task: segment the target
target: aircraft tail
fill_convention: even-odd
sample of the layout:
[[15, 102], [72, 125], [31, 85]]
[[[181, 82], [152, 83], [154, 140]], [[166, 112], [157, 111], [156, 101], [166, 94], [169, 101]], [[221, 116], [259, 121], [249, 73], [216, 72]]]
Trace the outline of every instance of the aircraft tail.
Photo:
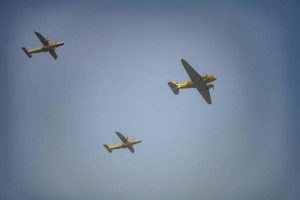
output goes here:
[[103, 146], [107, 149], [108, 152], [109, 150], [109, 153], [112, 153], [112, 151], [109, 146], [108, 144], [104, 144]]
[[177, 81], [171, 81], [173, 82], [168, 82], [168, 84], [171, 89], [175, 95], [178, 95], [179, 94], [179, 90], [178, 83]]
[[27, 48], [23, 47], [22, 48], [22, 49], [29, 58], [31, 58], [32, 57], [30, 53]]

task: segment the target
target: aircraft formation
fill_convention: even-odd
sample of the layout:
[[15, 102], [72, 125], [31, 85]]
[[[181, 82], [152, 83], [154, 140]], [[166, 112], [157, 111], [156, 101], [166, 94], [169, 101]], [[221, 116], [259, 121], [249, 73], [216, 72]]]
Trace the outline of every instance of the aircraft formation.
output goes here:
[[[213, 75], [207, 75], [202, 76], [195, 70], [191, 66], [188, 62], [181, 58], [181, 62], [188, 75], [191, 79], [182, 83], [175, 81], [168, 82], [168, 84], [174, 94], [178, 96], [180, 88], [181, 89], [196, 88], [201, 95], [208, 104], [212, 104], [212, 102], [210, 94], [209, 89], [214, 88], [214, 84], [209, 84], [217, 79], [217, 77]], [[55, 51], [55, 48], [59, 47], [64, 45], [64, 42], [57, 41], [53, 41], [46, 39], [43, 35], [38, 32], [34, 32], [35, 34], [42, 44], [42, 45], [34, 48], [30, 48], [23, 47], [21, 48], [30, 59], [33, 53], [49, 52], [54, 59], [58, 57]], [[119, 132], [115, 132], [121, 141], [121, 143], [113, 144], [105, 144], [103, 145], [109, 153], [116, 149], [127, 148], [132, 153], [136, 152], [132, 146], [142, 142], [138, 139], [130, 139], [126, 136]]]

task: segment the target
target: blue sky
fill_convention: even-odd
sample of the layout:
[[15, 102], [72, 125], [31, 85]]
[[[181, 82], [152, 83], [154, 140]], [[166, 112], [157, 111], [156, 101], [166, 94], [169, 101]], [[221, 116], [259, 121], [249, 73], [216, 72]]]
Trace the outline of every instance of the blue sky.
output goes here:
[[[0, 54], [1, 72], [1, 130], [0, 195], [2, 199], [158, 199], [294, 199], [300, 196], [299, 171], [299, 116], [298, 112], [299, 92], [299, 43], [298, 12], [299, 4], [294, 1], [256, 1], [251, 3], [210, 1], [203, 2], [191, 1], [141, 1], [92, 1], [86, 2], [48, 1], [2, 1], [0, 8], [1, 43], [5, 50]], [[185, 58], [199, 73], [216, 75], [215, 88], [211, 92], [213, 104], [208, 106], [195, 90], [180, 91], [179, 96], [174, 96], [166, 83], [171, 80], [185, 81], [189, 79], [180, 62], [180, 58]], [[30, 60], [19, 47], [40, 45], [32, 31], [39, 31], [50, 39], [64, 41], [65, 45], [57, 49], [58, 60], [45, 53], [35, 54]], [[115, 151], [110, 155], [101, 144], [119, 142], [115, 134], [117, 130], [125, 133], [130, 137], [140, 138], [143, 142], [135, 146], [136, 153], [132, 154], [126, 150]]]

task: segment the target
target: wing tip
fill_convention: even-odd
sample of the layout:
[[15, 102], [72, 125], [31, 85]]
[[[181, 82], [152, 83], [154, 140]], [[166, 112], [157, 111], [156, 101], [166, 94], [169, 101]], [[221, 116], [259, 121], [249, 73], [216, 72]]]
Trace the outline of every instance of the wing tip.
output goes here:
[[211, 105], [212, 103], [211, 98], [204, 98], [207, 103], [207, 104]]

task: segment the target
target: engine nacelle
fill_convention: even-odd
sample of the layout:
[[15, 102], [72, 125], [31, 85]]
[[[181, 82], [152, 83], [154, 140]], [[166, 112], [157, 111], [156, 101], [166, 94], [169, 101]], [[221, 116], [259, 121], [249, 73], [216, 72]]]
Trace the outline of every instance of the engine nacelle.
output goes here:
[[213, 88], [214, 90], [214, 85], [212, 84], [208, 84], [207, 87], [207, 89]]

